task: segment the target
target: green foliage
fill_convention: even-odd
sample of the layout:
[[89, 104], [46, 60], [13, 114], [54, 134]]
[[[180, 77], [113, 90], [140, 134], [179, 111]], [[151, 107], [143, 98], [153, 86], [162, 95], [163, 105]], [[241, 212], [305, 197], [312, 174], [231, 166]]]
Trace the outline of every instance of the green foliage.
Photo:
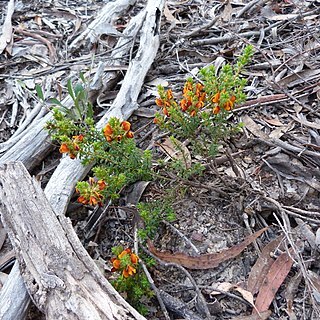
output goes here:
[[123, 294], [126, 296], [126, 300], [134, 307], [143, 315], [147, 315], [148, 311], [147, 306], [144, 304], [154, 296], [154, 292], [151, 290], [150, 285], [146, 276], [142, 271], [138, 271], [134, 277], [125, 278], [121, 275], [115, 280], [111, 281], [111, 283], [118, 292]]
[[253, 54], [253, 46], [247, 46], [234, 65], [226, 64], [218, 71], [213, 65], [203, 68], [200, 72], [200, 76], [201, 83], [195, 83], [192, 78], [187, 79], [183, 89], [182, 98], [179, 102], [175, 99], [171, 89], [166, 91], [162, 86], [158, 87], [159, 98], [156, 100], [156, 104], [162, 108], [162, 112], [158, 112], [156, 116], [155, 121], [161, 129], [166, 131], [176, 139], [189, 141], [189, 148], [194, 157], [196, 155], [206, 158], [215, 156], [220, 145], [223, 140], [233, 134], [239, 131], [239, 125], [230, 123], [228, 119], [230, 115], [230, 111], [237, 105], [245, 101], [246, 95], [243, 90], [247, 82], [240, 74], [243, 69], [250, 61]]
[[141, 240], [144, 241], [148, 238], [153, 239], [159, 227], [160, 221], [165, 220], [171, 222], [175, 220], [176, 216], [173, 208], [172, 207], [173, 199], [168, 195], [160, 200], [154, 201], [147, 203], [139, 203], [137, 206], [140, 216], [144, 222], [144, 228], [138, 230], [138, 235]]
[[[94, 124], [92, 105], [88, 99], [87, 83], [78, 83], [73, 87], [70, 79], [67, 84], [68, 93], [73, 101], [73, 106], [70, 110], [60, 102], [50, 100], [56, 105], [53, 109], [53, 119], [46, 124], [46, 128], [53, 139], [59, 143], [61, 153], [66, 153], [73, 159], [77, 157], [80, 159], [83, 165], [95, 164], [92, 170], [96, 181], [92, 180], [88, 182], [79, 182], [77, 185], [77, 190], [80, 194], [78, 201], [84, 204], [88, 204], [92, 205], [101, 204], [108, 198], [114, 199], [119, 196], [119, 192], [124, 186], [139, 180], [147, 180], [151, 178], [151, 155], [150, 151], [143, 151], [138, 148], [133, 138], [133, 134], [130, 123], [116, 118], [111, 118], [108, 123], [102, 130], [98, 130]], [[43, 97], [42, 90], [37, 89], [40, 98]], [[83, 75], [79, 77], [84, 80]]]
[[122, 246], [117, 246], [112, 248], [113, 253], [116, 257], [111, 260], [113, 267], [111, 271], [118, 272], [117, 278], [111, 282], [118, 292], [122, 293], [126, 296], [126, 300], [140, 312], [140, 313], [145, 314], [148, 312], [144, 303], [150, 299], [154, 294], [150, 287], [149, 281], [144, 273], [141, 269], [138, 263], [139, 258], [136, 254], [132, 253], [130, 247], [124, 250]]

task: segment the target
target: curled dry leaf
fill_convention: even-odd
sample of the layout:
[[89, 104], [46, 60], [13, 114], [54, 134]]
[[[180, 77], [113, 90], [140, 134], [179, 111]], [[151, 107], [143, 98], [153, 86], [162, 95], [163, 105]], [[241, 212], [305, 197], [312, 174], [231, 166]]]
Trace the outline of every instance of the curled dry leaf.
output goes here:
[[216, 267], [223, 262], [236, 257], [250, 244], [259, 237], [262, 233], [269, 228], [264, 228], [249, 236], [242, 242], [228, 249], [222, 251], [218, 253], [208, 254], [203, 254], [195, 257], [182, 253], [178, 253], [172, 254], [168, 252], [162, 252], [157, 250], [154, 246], [150, 239], [148, 241], [148, 247], [150, 252], [157, 257], [165, 262], [174, 263], [178, 264], [190, 269], [196, 269], [201, 270], [208, 269]]
[[[254, 300], [253, 296], [251, 292], [244, 289], [239, 286], [233, 284], [228, 282], [224, 282], [220, 283], [212, 284], [211, 287], [213, 287], [213, 291], [209, 292], [210, 295], [217, 295], [221, 294], [221, 291], [226, 292], [232, 291], [236, 291], [241, 294], [242, 297], [254, 307]], [[215, 291], [215, 290], [219, 290], [220, 291]]]
[[283, 236], [279, 236], [279, 237], [269, 243], [263, 248], [260, 256], [252, 268], [247, 282], [247, 288], [252, 294], [256, 294], [259, 290], [264, 278], [265, 278], [267, 273], [271, 266], [275, 261], [271, 254], [279, 245], [283, 239]]
[[155, 143], [156, 146], [160, 147], [161, 150], [167, 154], [170, 158], [175, 159], [182, 160], [185, 165], [187, 169], [191, 167], [191, 156], [190, 152], [186, 146], [178, 140], [174, 138], [174, 142], [169, 138], [165, 138], [162, 142], [158, 143]]
[[280, 255], [272, 265], [263, 281], [261, 286], [255, 304], [257, 309], [253, 311], [253, 313], [267, 311], [274, 298], [275, 295], [281, 285], [286, 278], [291, 269], [293, 262], [288, 253], [285, 252]]

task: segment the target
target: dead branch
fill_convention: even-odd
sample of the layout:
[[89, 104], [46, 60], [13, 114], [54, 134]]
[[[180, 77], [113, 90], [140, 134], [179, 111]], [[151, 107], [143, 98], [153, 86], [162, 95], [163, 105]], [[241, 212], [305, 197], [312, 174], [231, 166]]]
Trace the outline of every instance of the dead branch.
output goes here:
[[28, 291], [38, 308], [45, 313], [47, 319], [141, 319], [145, 319], [122, 298], [101, 273], [82, 245], [72, 227], [70, 220], [63, 215], [56, 216], [38, 182], [31, 177], [21, 162], [14, 162], [0, 167], [0, 194], [3, 201], [0, 206], [2, 219], [15, 250], [20, 266], [21, 273]]

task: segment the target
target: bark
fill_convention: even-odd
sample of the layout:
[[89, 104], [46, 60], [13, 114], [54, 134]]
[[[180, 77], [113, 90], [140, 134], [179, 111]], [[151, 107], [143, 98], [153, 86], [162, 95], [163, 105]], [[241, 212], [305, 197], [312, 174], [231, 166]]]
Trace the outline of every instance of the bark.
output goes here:
[[[0, 296], [0, 302], [1, 300], [0, 309], [0, 319], [5, 320], [22, 320], [26, 317], [30, 301], [29, 295], [27, 291], [19, 270], [19, 266], [18, 262], [16, 262], [10, 273], [11, 279], [15, 279], [18, 281], [10, 281], [9, 276], [1, 291]], [[18, 301], [21, 303], [16, 303]]]
[[20, 267], [21, 274], [30, 295], [39, 309], [46, 314], [47, 319], [91, 319], [95, 320], [102, 319], [145, 319], [123, 299], [103, 276], [82, 245], [72, 227], [70, 220], [63, 215], [56, 215], [52, 209], [38, 181], [32, 179], [28, 172], [21, 162], [14, 162], [0, 166], [0, 196], [2, 200], [0, 207], [3, 223], [16, 252]]

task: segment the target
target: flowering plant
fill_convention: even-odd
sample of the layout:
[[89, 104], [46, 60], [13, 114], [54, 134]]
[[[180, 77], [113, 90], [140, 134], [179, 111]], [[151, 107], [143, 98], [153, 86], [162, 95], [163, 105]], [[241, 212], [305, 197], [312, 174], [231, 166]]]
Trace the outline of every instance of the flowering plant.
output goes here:
[[53, 140], [57, 141], [60, 145], [59, 151], [63, 154], [67, 154], [71, 159], [79, 158], [84, 165], [94, 164], [92, 169], [93, 177], [90, 177], [88, 181], [77, 182], [76, 190], [79, 194], [78, 201], [83, 204], [92, 206], [101, 205], [109, 198], [114, 199], [118, 197], [120, 191], [124, 186], [141, 179], [149, 179], [151, 174], [151, 153], [148, 151], [143, 151], [138, 148], [134, 140], [134, 135], [129, 121], [123, 121], [117, 118], [112, 117], [102, 130], [97, 129], [94, 124], [92, 105], [88, 100], [88, 96], [84, 92], [86, 88], [76, 85], [74, 90], [69, 84], [69, 94], [74, 101], [75, 109], [79, 111], [73, 114], [59, 102], [53, 101], [56, 106], [53, 110], [53, 119], [46, 124], [46, 128], [49, 132]]
[[128, 302], [132, 304], [140, 313], [144, 314], [148, 313], [145, 306], [146, 299], [150, 299], [154, 295], [147, 278], [143, 271], [139, 267], [139, 258], [130, 248], [124, 249], [122, 246], [112, 247], [112, 251], [115, 256], [111, 259], [112, 267], [111, 271], [119, 274], [116, 279], [112, 281], [113, 286], [115, 287], [117, 291], [125, 295]]
[[[122, 247], [115, 247], [113, 251], [116, 255], [117, 257], [111, 259], [111, 264], [112, 262], [113, 268], [110, 270], [113, 272], [117, 271], [122, 273], [123, 278], [128, 278], [129, 276], [133, 276], [136, 274], [137, 270], [137, 266], [139, 258], [136, 254], [132, 253], [130, 248], [125, 249], [124, 251]], [[121, 251], [120, 253], [118, 252]]]
[[192, 151], [206, 157], [215, 155], [217, 150], [218, 143], [222, 141], [226, 136], [238, 131], [239, 125], [233, 125], [227, 121], [231, 110], [246, 99], [246, 95], [243, 91], [247, 81], [239, 75], [243, 69], [249, 62], [253, 54], [253, 46], [247, 46], [239, 58], [234, 66], [226, 63], [219, 71], [212, 65], [208, 67], [204, 68], [200, 71], [200, 82], [196, 82], [191, 78], [187, 79], [183, 88], [181, 99], [176, 99], [171, 89], [166, 90], [161, 86], [158, 87], [159, 98], [157, 98], [155, 102], [162, 110], [156, 114], [155, 121], [161, 129], [166, 130], [176, 139], [188, 139]]

